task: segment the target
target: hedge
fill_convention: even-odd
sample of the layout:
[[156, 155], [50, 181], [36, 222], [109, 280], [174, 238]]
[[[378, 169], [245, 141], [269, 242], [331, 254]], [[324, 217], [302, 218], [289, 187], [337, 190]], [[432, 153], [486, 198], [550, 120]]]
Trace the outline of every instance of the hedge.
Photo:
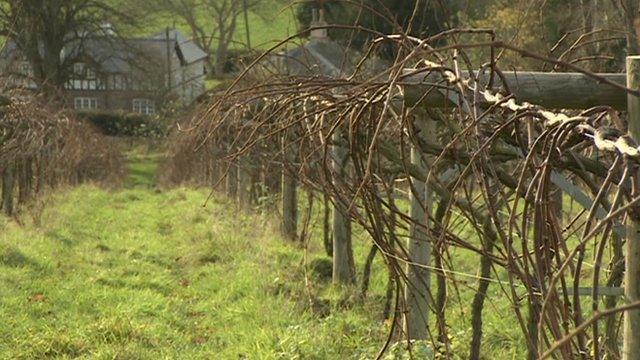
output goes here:
[[85, 119], [105, 135], [112, 136], [156, 137], [164, 137], [167, 132], [167, 126], [161, 119], [156, 116], [148, 116], [139, 114], [110, 112], [91, 112], [78, 114]]

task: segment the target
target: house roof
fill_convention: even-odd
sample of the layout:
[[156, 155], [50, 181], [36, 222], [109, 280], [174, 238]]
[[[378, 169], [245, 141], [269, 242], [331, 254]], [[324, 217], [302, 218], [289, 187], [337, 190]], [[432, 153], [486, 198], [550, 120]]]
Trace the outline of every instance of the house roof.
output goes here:
[[[188, 39], [181, 33], [175, 29], [170, 29], [169, 32], [169, 38], [174, 40], [176, 44], [176, 48], [178, 49], [184, 60], [183, 60], [185, 64], [190, 64], [208, 57], [208, 54], [204, 51], [192, 40]], [[161, 40], [165, 41], [167, 36], [166, 32], [162, 32], [151, 37], [151, 39], [157, 40]]]
[[82, 56], [84, 53], [100, 66], [101, 70], [110, 73], [124, 73], [131, 72], [137, 66], [141, 66], [140, 59], [148, 61], [163, 59], [161, 56], [166, 56], [166, 42], [161, 42], [145, 39], [127, 39], [120, 41], [104, 38], [96, 38], [94, 39], [88, 39], [83, 42], [82, 46], [70, 47], [68, 56]]
[[285, 52], [288, 71], [291, 75], [323, 75], [333, 77], [344, 77], [353, 69], [353, 65], [350, 61], [352, 52], [333, 41], [312, 39], [303, 45], [291, 50]]
[[[106, 72], [113, 73], [127, 73], [137, 66], [141, 58], [148, 60], [160, 59], [164, 60], [167, 48], [166, 33], [162, 33], [148, 38], [124, 39], [111, 36], [100, 36], [88, 38], [69, 43], [63, 51], [63, 55], [67, 58], [75, 58], [86, 54]], [[186, 38], [178, 30], [171, 30], [169, 36], [171, 42], [170, 46], [177, 52], [183, 66], [206, 58], [208, 55], [192, 41]], [[8, 40], [0, 52], [0, 58], [8, 59], [21, 55], [15, 42]]]

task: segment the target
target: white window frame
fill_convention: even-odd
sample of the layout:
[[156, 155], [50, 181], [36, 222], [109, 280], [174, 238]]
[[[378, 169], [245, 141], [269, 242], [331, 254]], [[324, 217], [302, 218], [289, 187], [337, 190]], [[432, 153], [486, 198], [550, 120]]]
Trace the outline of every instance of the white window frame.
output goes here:
[[93, 97], [75, 97], [74, 100], [74, 109], [77, 110], [96, 110], [98, 107], [98, 103], [97, 98]]
[[133, 99], [132, 102], [132, 109], [134, 113], [136, 113], [146, 115], [151, 115], [155, 114], [155, 102], [149, 99]]
[[108, 84], [107, 86], [108, 90], [117, 90], [121, 91], [123, 90], [127, 90], [127, 79], [125, 75], [121, 74], [110, 74], [108, 80]]
[[99, 82], [96, 71], [92, 68], [81, 62], [77, 62], [73, 64], [73, 75], [69, 81], [65, 86], [67, 89], [74, 90], [100, 90]]

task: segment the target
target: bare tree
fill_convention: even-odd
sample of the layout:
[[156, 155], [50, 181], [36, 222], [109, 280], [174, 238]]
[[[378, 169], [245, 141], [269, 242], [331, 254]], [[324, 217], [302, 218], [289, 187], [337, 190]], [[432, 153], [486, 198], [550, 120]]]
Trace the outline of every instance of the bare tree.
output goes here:
[[158, 0], [154, 10], [163, 13], [167, 16], [178, 18], [186, 23], [190, 30], [194, 42], [212, 56], [212, 65], [216, 76], [221, 76], [224, 72], [224, 66], [227, 61], [230, 47], [233, 42], [238, 24], [238, 19], [246, 9], [251, 10], [259, 9], [260, 0], [248, 0], [244, 1], [234, 0]]
[[621, 0], [620, 7], [624, 12], [624, 16], [626, 24], [628, 54], [636, 54], [640, 53], [640, 3], [636, 0]]
[[0, 0], [0, 33], [9, 39], [25, 57], [32, 67], [34, 79], [39, 86], [45, 93], [52, 94], [62, 87], [68, 78], [72, 66], [75, 59], [64, 51], [71, 45], [80, 46], [85, 39], [102, 34], [106, 32], [113, 33], [113, 28], [104, 25], [115, 22], [133, 24], [120, 6], [110, 2], [95, 0]]

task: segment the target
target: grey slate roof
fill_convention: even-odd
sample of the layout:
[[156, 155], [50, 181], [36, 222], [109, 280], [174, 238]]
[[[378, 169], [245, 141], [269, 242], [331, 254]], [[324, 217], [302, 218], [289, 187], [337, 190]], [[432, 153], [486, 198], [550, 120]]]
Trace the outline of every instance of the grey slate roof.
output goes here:
[[[164, 61], [166, 54], [166, 32], [148, 38], [126, 39], [102, 36], [80, 40], [68, 44], [63, 53], [66, 58], [75, 58], [84, 54], [97, 64], [102, 71], [109, 73], [127, 73], [132, 71], [134, 67], [140, 66], [140, 60], [154, 61]], [[179, 56], [184, 66], [203, 59], [209, 56], [192, 41], [186, 38], [178, 30], [171, 30], [169, 35], [171, 47]], [[0, 52], [0, 59], [10, 59], [21, 56], [15, 42], [8, 40]]]
[[[176, 45], [178, 49], [184, 60], [185, 65], [201, 60], [208, 57], [207, 53], [200, 48], [195, 42], [187, 38], [181, 33], [177, 29], [173, 29], [169, 31], [169, 38], [176, 41]], [[158, 40], [166, 40], [166, 31], [155, 35], [151, 37], [151, 39]]]
[[332, 77], [346, 77], [353, 69], [351, 52], [334, 41], [326, 40], [312, 40], [299, 47], [285, 52], [286, 61], [289, 74], [294, 75], [322, 75]]
[[166, 58], [166, 42], [146, 39], [128, 39], [126, 40], [97, 38], [85, 40], [81, 46], [75, 47], [71, 46], [69, 51], [76, 52], [67, 54], [70, 56], [81, 56], [85, 54], [93, 61], [99, 65], [101, 71], [109, 73], [127, 73], [132, 71], [137, 66], [141, 66], [141, 60], [158, 62], [164, 60], [164, 55]]

